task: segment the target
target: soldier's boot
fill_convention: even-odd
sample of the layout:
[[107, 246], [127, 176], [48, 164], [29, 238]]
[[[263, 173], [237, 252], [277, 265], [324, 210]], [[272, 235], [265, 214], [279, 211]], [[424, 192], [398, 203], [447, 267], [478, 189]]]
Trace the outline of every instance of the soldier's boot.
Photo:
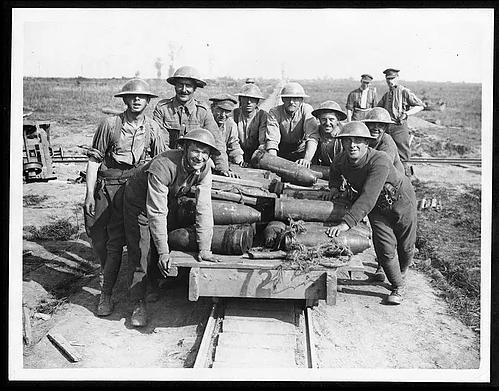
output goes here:
[[393, 289], [390, 295], [387, 297], [386, 302], [388, 304], [395, 305], [399, 305], [403, 301], [405, 293], [405, 285], [403, 285]]
[[100, 316], [106, 316], [110, 315], [113, 311], [114, 304], [111, 295], [105, 294], [106, 293], [101, 293], [99, 303], [97, 309], [97, 315]]
[[150, 292], [147, 294], [146, 299], [147, 302], [155, 302], [159, 300], [160, 294], [160, 287], [159, 280], [158, 280], [154, 278], [152, 279], [151, 280], [151, 285]]
[[133, 313], [132, 311], [131, 321], [132, 325], [138, 327], [142, 327], [147, 325], [148, 318], [147, 317], [147, 306], [145, 300], [139, 300], [134, 303]]
[[380, 282], [384, 282], [386, 278], [384, 271], [381, 265], [379, 263], [377, 267], [377, 268], [372, 278], [373, 281]]

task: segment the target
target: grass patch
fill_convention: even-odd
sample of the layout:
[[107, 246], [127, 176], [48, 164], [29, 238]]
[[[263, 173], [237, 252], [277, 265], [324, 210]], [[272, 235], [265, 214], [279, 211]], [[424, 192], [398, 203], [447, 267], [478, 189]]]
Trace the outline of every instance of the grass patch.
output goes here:
[[26, 239], [32, 241], [65, 241], [73, 239], [79, 230], [77, 225], [72, 224], [68, 219], [59, 219], [47, 225], [38, 228], [31, 226], [25, 227], [25, 229], [29, 234]]
[[419, 182], [415, 186], [417, 198], [436, 198], [441, 200], [444, 208], [440, 211], [425, 209], [418, 211], [418, 222], [416, 246], [419, 250], [417, 268], [432, 278], [435, 287], [439, 290], [439, 294], [448, 303], [450, 312], [474, 330], [479, 332], [480, 320], [480, 296], [481, 236], [481, 188], [472, 186], [465, 186], [461, 189], [454, 189], [440, 186], [436, 184]]
[[27, 207], [36, 206], [40, 204], [44, 201], [48, 199], [49, 197], [45, 195], [41, 196], [37, 195], [25, 195], [27, 196], [23, 196], [23, 207]]

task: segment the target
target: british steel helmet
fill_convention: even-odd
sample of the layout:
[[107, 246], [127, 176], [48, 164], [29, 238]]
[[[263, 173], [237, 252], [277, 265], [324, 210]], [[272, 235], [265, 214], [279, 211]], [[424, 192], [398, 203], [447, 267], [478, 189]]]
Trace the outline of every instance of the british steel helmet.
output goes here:
[[246, 97], [260, 99], [264, 99], [264, 98], [259, 87], [254, 84], [249, 83], [244, 85], [239, 93], [235, 94], [236, 95], [240, 97]]
[[127, 95], [146, 95], [152, 97], [157, 97], [159, 96], [150, 92], [150, 88], [147, 82], [142, 79], [138, 78], [134, 78], [126, 82], [123, 86], [120, 92], [114, 95], [114, 97], [121, 97]]
[[378, 137], [372, 136], [367, 126], [363, 122], [359, 121], [351, 121], [343, 126], [339, 133], [335, 136], [336, 138], [349, 137], [360, 137], [370, 139], [376, 139]]
[[289, 82], [291, 83], [286, 84], [281, 91], [281, 95], [280, 93], [281, 98], [292, 97], [301, 97], [305, 98], [309, 96], [305, 94], [303, 87], [298, 83], [294, 82]]
[[326, 112], [333, 112], [337, 115], [338, 119], [338, 120], [342, 121], [346, 119], [347, 115], [342, 111], [340, 106], [337, 102], [333, 101], [325, 101], [316, 109], [312, 111], [312, 115], [313, 115], [318, 118], [321, 113]]
[[220, 152], [216, 146], [215, 147], [216, 142], [214, 137], [210, 131], [206, 129], [201, 128], [197, 128], [191, 130], [183, 136], [178, 138], [177, 142], [181, 145], [186, 141], [193, 141], [204, 144], [211, 147], [211, 155], [217, 156], [220, 155]]
[[376, 107], [372, 109], [365, 115], [365, 117], [362, 121], [362, 122], [367, 123], [377, 123], [394, 124], [395, 122], [391, 120], [390, 114], [389, 114], [387, 110], [381, 107]]
[[182, 66], [175, 71], [173, 75], [167, 78], [166, 81], [170, 84], [175, 85], [178, 79], [182, 78], [185, 79], [191, 79], [195, 82], [198, 87], [203, 88], [207, 83], [201, 79], [198, 70], [191, 66]]

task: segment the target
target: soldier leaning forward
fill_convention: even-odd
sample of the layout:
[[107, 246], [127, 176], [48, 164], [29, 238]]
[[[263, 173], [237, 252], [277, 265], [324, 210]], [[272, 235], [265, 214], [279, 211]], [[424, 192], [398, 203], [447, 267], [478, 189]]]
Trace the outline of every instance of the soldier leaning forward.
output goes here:
[[92, 146], [87, 153], [89, 157], [86, 176], [86, 195], [84, 207], [85, 229], [92, 242], [92, 246], [100, 262], [101, 296], [96, 315], [103, 316], [111, 314], [113, 305], [111, 298], [112, 290], [116, 282], [121, 262], [122, 252], [125, 241], [122, 212], [124, 185], [128, 179], [137, 168], [145, 163], [146, 154], [149, 153], [151, 157], [163, 151], [165, 146], [159, 133], [159, 126], [143, 113], [151, 98], [158, 96], [150, 92], [149, 86], [144, 80], [136, 78], [126, 82], [121, 91], [113, 96], [122, 97], [127, 107], [126, 111], [118, 115], [103, 119], [99, 125], [93, 139]]
[[124, 216], [128, 254], [129, 282], [130, 297], [134, 305], [131, 320], [132, 326], [146, 326], [148, 321], [146, 300], [147, 286], [150, 281], [152, 289], [151, 293], [155, 296], [151, 301], [156, 300], [159, 294], [157, 281], [160, 272], [165, 278], [170, 268], [170, 252], [167, 233], [182, 226], [177, 211], [179, 199], [188, 193], [192, 187], [196, 186], [195, 196], [196, 202], [196, 237], [199, 249], [197, 260], [215, 262], [219, 260], [211, 253], [211, 243], [213, 235], [213, 214], [211, 198], [212, 172], [213, 163], [210, 159], [210, 155], [218, 155], [214, 137], [207, 129], [193, 129], [177, 141], [185, 147], [181, 150], [168, 150], [157, 156], [139, 170], [127, 183], [124, 198]]
[[374, 139], [366, 125], [358, 121], [353, 121], [345, 125], [337, 137], [341, 139], [344, 151], [335, 157], [330, 168], [329, 186], [330, 190], [329, 199], [337, 198], [340, 194], [340, 188], [345, 180], [355, 195], [351, 209], [343, 218], [341, 223], [337, 226], [328, 228], [327, 233], [330, 237], [334, 237], [356, 225], [367, 215], [372, 228], [374, 248], [378, 260], [382, 266], [388, 279], [392, 286], [392, 291], [387, 300], [387, 304], [399, 304], [403, 299], [405, 288], [405, 275], [413, 260], [416, 236], [417, 217], [416, 212], [416, 200], [414, 190], [408, 177], [403, 174], [394, 167], [390, 158], [385, 152], [375, 150], [369, 147], [369, 140]]

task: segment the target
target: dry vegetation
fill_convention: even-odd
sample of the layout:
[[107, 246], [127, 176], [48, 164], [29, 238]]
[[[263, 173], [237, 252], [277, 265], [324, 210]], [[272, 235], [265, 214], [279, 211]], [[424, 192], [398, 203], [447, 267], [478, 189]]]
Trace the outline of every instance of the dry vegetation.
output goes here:
[[[441, 199], [444, 206], [442, 211], [424, 210], [419, 213], [417, 246], [419, 250], [417, 267], [432, 277], [435, 285], [448, 302], [453, 312], [474, 329], [478, 331], [480, 308], [480, 229], [481, 187], [453, 188], [445, 187], [438, 183], [420, 182], [415, 184], [418, 199], [432, 197]], [[66, 150], [78, 151], [74, 146], [81, 142], [77, 136], [91, 137], [98, 122], [105, 115], [101, 111], [102, 107], [123, 108], [122, 100], [113, 97], [114, 93], [118, 92], [127, 79], [86, 79], [82, 78], [66, 79], [50, 78], [46, 79], [26, 78], [24, 82], [24, 111], [32, 111], [30, 119], [52, 121], [58, 125], [52, 132], [52, 145], [62, 144]], [[442, 125], [414, 132], [414, 151], [416, 156], [446, 156], [481, 157], [481, 88], [480, 84], [418, 82], [406, 83], [402, 82], [419, 96], [434, 101], [445, 101], [445, 111], [422, 111], [417, 117]], [[344, 109], [347, 93], [359, 85], [357, 80], [326, 80], [301, 81], [308, 95], [307, 101], [316, 107], [324, 100], [336, 100]], [[244, 81], [228, 78], [208, 80], [208, 87], [197, 90], [196, 95], [198, 99], [207, 101], [210, 96], [220, 92], [236, 93]], [[153, 91], [163, 98], [173, 96], [173, 88], [163, 80], [148, 80]], [[56, 225], [47, 228], [41, 233], [39, 229], [31, 240], [42, 240], [39, 235], [62, 228], [65, 233], [73, 234], [72, 229], [59, 220]], [[255, 79], [264, 95], [269, 97], [278, 80]], [[384, 82], [378, 80], [373, 83], [380, 97], [387, 90]], [[146, 110], [151, 114], [157, 100], [153, 100]], [[25, 204], [40, 202], [40, 200], [24, 198]], [[86, 138], [86, 144], [90, 143], [92, 138]]]

